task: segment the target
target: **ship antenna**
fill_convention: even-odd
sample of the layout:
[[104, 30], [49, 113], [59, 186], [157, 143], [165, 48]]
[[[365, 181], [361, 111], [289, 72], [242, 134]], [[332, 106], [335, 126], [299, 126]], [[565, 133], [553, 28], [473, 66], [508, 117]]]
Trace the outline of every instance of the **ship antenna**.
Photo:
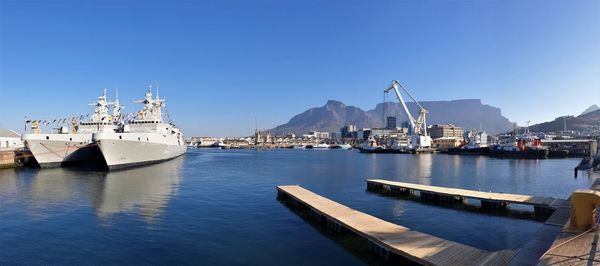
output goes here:
[[119, 109], [121, 108], [119, 102], [119, 90], [117, 85], [116, 90], [115, 102], [115, 106], [118, 110]]
[[159, 96], [159, 92], [158, 81], [156, 81], [156, 99], [159, 100], [160, 100]]

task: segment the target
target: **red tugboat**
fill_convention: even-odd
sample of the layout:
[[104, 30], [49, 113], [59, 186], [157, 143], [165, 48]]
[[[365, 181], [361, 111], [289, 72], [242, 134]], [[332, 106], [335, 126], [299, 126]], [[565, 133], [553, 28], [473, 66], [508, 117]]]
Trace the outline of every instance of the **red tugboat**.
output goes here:
[[490, 152], [490, 156], [494, 157], [507, 158], [539, 159], [545, 159], [548, 157], [549, 151], [548, 147], [542, 145], [541, 139], [530, 134], [526, 133], [518, 137], [512, 135], [501, 137], [498, 144], [491, 148]]

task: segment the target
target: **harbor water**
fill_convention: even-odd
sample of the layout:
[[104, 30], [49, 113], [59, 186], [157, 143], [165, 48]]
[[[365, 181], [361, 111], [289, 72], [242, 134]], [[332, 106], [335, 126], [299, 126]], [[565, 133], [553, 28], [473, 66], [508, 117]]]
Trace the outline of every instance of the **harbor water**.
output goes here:
[[578, 178], [573, 178], [573, 169], [580, 159], [519, 160], [490, 158], [482, 156], [460, 156], [441, 154], [362, 154], [354, 150], [236, 150], [190, 149], [186, 155], [160, 164], [120, 171], [109, 172], [80, 169], [0, 169], [0, 264], [137, 264], [270, 265], [351, 265], [380, 264], [385, 263], [367, 252], [351, 238], [338, 237], [315, 225], [276, 199], [276, 185], [297, 184], [326, 197], [379, 218], [432, 235], [491, 251], [522, 247], [541, 226], [541, 221], [521, 216], [460, 209], [412, 200], [383, 196], [366, 190], [365, 178], [378, 178], [432, 185], [478, 190], [566, 198], [576, 189], [589, 187], [596, 176], [592, 173], [580, 173]]

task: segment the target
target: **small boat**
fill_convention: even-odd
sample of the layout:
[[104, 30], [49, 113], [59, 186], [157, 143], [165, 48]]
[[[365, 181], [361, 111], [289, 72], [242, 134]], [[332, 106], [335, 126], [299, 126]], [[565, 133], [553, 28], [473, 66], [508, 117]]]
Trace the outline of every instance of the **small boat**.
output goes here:
[[337, 146], [341, 149], [350, 150], [352, 149], [352, 146], [349, 144], [342, 144], [340, 145]]
[[190, 148], [197, 148], [197, 144], [192, 142], [191, 141], [188, 145], [187, 143], [187, 147]]
[[231, 147], [229, 144], [225, 144], [223, 141], [220, 141], [216, 142], [214, 144], [210, 145], [211, 148], [228, 149]]
[[303, 145], [296, 145], [291, 147], [294, 149], [305, 149], [305, 146]]
[[315, 146], [314, 144], [313, 149], [318, 149], [322, 150], [325, 149], [329, 149], [329, 145], [325, 143], [321, 143], [316, 145]]
[[592, 169], [594, 166], [594, 158], [587, 156], [582, 159], [582, 160], [575, 168], [576, 171], [582, 171]]

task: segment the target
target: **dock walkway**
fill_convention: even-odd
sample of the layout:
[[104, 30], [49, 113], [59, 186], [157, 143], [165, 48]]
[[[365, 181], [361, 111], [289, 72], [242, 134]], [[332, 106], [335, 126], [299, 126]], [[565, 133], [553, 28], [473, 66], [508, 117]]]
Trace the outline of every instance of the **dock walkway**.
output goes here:
[[365, 238], [372, 244], [387, 253], [391, 252], [420, 264], [427, 265], [503, 265], [508, 264], [515, 254], [516, 250], [504, 250], [496, 252], [491, 252], [443, 239], [423, 233], [398, 225], [383, 220], [350, 208], [314, 193], [299, 186], [293, 185], [291, 186], [277, 186], [278, 197], [284, 199], [292, 199], [297, 203], [310, 208], [312, 213], [318, 214], [321, 218], [345, 228]]
[[510, 265], [534, 265], [542, 255], [552, 244], [553, 239], [560, 233], [563, 224], [568, 221], [570, 210], [570, 200], [514, 194], [478, 191], [462, 189], [433, 186], [376, 179], [368, 179], [367, 184], [370, 189], [384, 189], [394, 194], [408, 193], [412, 194], [416, 191], [419, 191], [420, 197], [446, 202], [463, 202], [468, 198], [480, 200], [482, 202], [482, 206], [505, 207], [511, 203], [527, 205], [533, 206], [536, 214], [546, 215], [548, 217], [539, 229], [523, 248], [519, 249], [517, 253], [510, 262]]
[[479, 191], [435, 186], [425, 185], [378, 179], [366, 179], [368, 188], [383, 188], [397, 194], [408, 193], [412, 194], [416, 191], [419, 191], [421, 197], [428, 198], [437, 199], [441, 201], [454, 202], [459, 201], [461, 202], [468, 198], [480, 200], [482, 204], [482, 207], [489, 206], [505, 207], [512, 203], [517, 204], [529, 205], [533, 206], [536, 212], [543, 212], [550, 213], [554, 210], [553, 205], [564, 200], [547, 197], [541, 197], [525, 195], [504, 193]]

